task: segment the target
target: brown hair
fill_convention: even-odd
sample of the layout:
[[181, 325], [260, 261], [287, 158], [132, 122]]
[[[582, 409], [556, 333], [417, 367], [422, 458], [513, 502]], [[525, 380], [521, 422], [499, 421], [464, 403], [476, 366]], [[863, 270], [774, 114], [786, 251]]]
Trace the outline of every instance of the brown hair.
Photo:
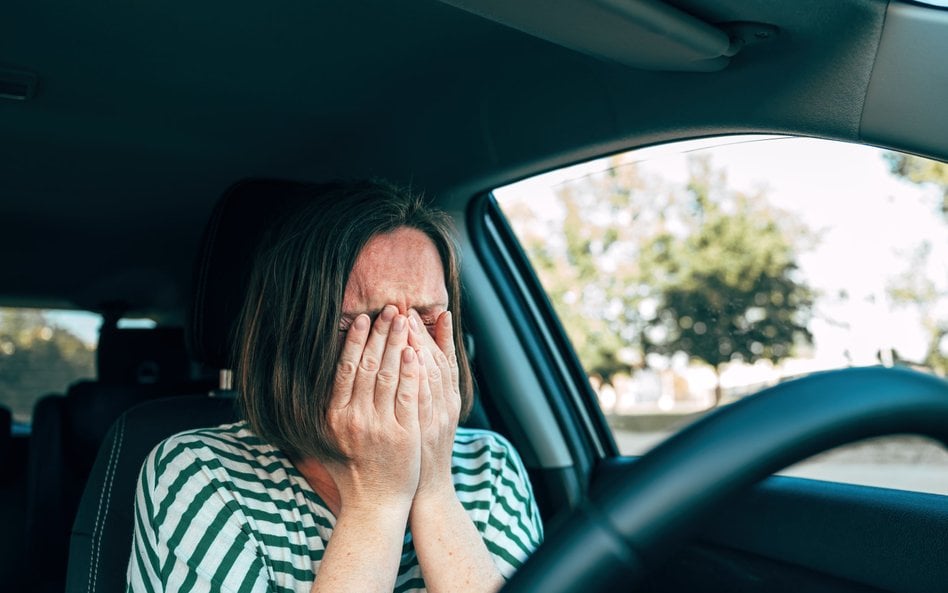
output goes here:
[[460, 325], [460, 276], [452, 222], [447, 214], [428, 205], [421, 195], [385, 182], [367, 181], [308, 186], [287, 200], [289, 207], [269, 230], [256, 254], [246, 297], [237, 326], [235, 361], [239, 412], [258, 436], [292, 456], [344, 460], [326, 420], [339, 349], [338, 331], [346, 282], [360, 252], [372, 237], [406, 227], [422, 231], [433, 241], [441, 257], [448, 296], [448, 308], [455, 319], [454, 338], [460, 371], [461, 419], [467, 417], [472, 405], [472, 380]]

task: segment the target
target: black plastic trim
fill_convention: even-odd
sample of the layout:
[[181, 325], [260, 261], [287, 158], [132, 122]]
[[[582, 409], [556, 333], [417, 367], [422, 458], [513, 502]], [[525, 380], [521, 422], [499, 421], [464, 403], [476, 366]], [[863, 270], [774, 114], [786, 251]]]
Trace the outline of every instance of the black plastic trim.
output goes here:
[[[948, 590], [948, 565], [942, 561], [948, 554], [948, 496], [781, 476], [772, 476], [729, 501], [698, 529], [694, 546], [706, 545], [717, 552], [700, 554], [701, 567], [692, 547], [687, 560], [695, 580], [701, 575], [740, 572], [745, 582], [755, 573], [760, 577], [760, 589], [748, 585], [740, 591], [767, 591], [766, 583], [785, 582], [785, 572], [793, 572], [796, 579], [824, 580], [829, 578], [896, 593], [926, 593]], [[594, 483], [604, 485], [614, 481], [639, 458], [622, 457], [604, 460], [594, 471]], [[675, 572], [678, 585], [684, 585], [692, 577], [680, 574], [681, 555], [677, 555], [652, 579], [657, 591], [673, 590], [657, 584], [670, 572]], [[733, 586], [735, 581], [728, 577], [722, 581]], [[691, 582], [696, 586], [708, 583]]]

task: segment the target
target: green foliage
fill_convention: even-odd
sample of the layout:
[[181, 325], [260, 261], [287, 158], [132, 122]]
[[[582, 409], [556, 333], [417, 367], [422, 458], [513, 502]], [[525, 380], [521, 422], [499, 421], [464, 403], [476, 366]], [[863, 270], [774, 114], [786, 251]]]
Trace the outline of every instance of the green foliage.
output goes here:
[[939, 187], [942, 193], [942, 200], [941, 209], [943, 215], [948, 216], [948, 164], [930, 159], [900, 153], [890, 152], [884, 155], [892, 173], [897, 176], [917, 184], [931, 183]]
[[706, 161], [694, 160], [687, 189], [671, 187], [663, 180], [643, 178], [635, 165], [616, 160], [609, 171], [562, 185], [556, 195], [563, 218], [546, 224], [524, 203], [506, 209], [587, 372], [607, 383], [617, 373], [630, 373], [645, 366], [646, 353], [670, 355], [680, 352], [716, 367], [738, 356], [749, 363], [762, 358], [778, 360], [789, 355], [796, 344], [811, 341], [807, 325], [814, 295], [796, 278], [795, 247], [805, 235], [786, 214], [770, 210], [763, 195], [752, 199], [730, 192], [723, 177]]
[[944, 323], [929, 326], [930, 333], [926, 356], [922, 363], [936, 373], [943, 377], [948, 375], [948, 342], [948, 324]]
[[909, 265], [905, 272], [890, 280], [887, 287], [888, 296], [894, 304], [915, 307], [921, 317], [923, 327], [928, 335], [927, 351], [923, 360], [919, 362], [942, 376], [948, 375], [948, 348], [946, 344], [948, 333], [948, 321], [938, 316], [938, 303], [947, 296], [931, 278], [928, 271], [932, 253], [932, 244], [923, 241], [909, 259]]
[[752, 198], [728, 191], [723, 179], [712, 171], [707, 161], [693, 160], [689, 188], [695, 213], [692, 224], [683, 232], [664, 231], [654, 238], [643, 252], [659, 295], [655, 315], [650, 319], [645, 341], [647, 351], [669, 356], [680, 352], [717, 368], [735, 358], [750, 363], [763, 359], [777, 361], [790, 355], [796, 345], [810, 343], [813, 337], [807, 328], [814, 299], [813, 292], [798, 278], [793, 237], [800, 232], [786, 226], [786, 215], [768, 208], [762, 196]]
[[11, 407], [16, 421], [26, 421], [31, 415], [32, 406], [36, 399], [51, 392], [61, 393], [76, 379], [95, 376], [95, 350], [67, 330], [50, 324], [41, 311], [24, 309], [0, 309], [0, 403]]
[[636, 363], [634, 349], [627, 348], [637, 340], [640, 323], [634, 312], [637, 300], [638, 270], [627, 252], [634, 247], [633, 234], [641, 225], [628, 214], [641, 208], [642, 186], [634, 167], [615, 167], [604, 175], [584, 179], [561, 187], [556, 196], [563, 218], [550, 225], [543, 224], [528, 206], [523, 204], [510, 207], [506, 211], [518, 234], [587, 373], [607, 383], [617, 373], [630, 371]]
[[[929, 335], [927, 350], [923, 364], [943, 376], [948, 375], [948, 348], [946, 344], [948, 333], [948, 321], [939, 318], [936, 312], [938, 302], [946, 296], [931, 279], [926, 271], [932, 250], [929, 244], [923, 243], [911, 257], [908, 270], [889, 284], [889, 295], [896, 304], [915, 306], [920, 312], [925, 329]], [[908, 181], [918, 184], [933, 184], [940, 189], [942, 195], [941, 212], [948, 221], [948, 164], [911, 155], [891, 152], [884, 155], [892, 173]]]

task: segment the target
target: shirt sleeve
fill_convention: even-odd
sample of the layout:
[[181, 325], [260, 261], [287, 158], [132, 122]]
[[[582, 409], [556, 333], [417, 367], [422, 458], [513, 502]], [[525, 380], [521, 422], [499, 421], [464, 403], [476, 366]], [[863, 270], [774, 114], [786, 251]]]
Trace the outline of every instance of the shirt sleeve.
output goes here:
[[529, 480], [519, 455], [509, 442], [501, 436], [494, 434], [491, 454], [492, 462], [491, 502], [487, 521], [483, 528], [483, 539], [498, 569], [506, 580], [510, 578], [543, 540], [543, 527]]
[[246, 529], [239, 506], [221, 481], [220, 468], [187, 441], [177, 441], [173, 437], [153, 450], [142, 467], [136, 491], [132, 548], [127, 573], [127, 590], [132, 592], [163, 593], [219, 592], [224, 593], [261, 593], [269, 591], [266, 567], [252, 534]]

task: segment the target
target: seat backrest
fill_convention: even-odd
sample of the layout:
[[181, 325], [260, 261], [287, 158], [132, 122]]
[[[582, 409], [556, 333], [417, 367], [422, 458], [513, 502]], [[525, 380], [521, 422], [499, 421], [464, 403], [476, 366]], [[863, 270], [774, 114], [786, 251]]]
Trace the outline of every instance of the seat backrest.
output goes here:
[[[149, 451], [165, 438], [187, 429], [221, 424], [233, 418], [232, 400], [205, 396], [148, 402], [126, 412], [115, 422], [100, 449], [81, 500], [70, 540], [66, 590], [84, 593], [124, 591], [126, 569], [131, 550], [133, 527], [134, 492], [140, 468]], [[210, 369], [229, 369], [232, 329], [244, 299], [244, 288], [255, 251], [269, 222], [280, 215], [282, 206], [299, 201], [303, 184], [280, 181], [249, 181], [237, 184], [223, 195], [209, 220], [195, 265], [194, 294], [190, 315], [188, 342], [192, 359]]]
[[86, 481], [100, 446], [113, 421], [129, 408], [143, 401], [195, 389], [189, 382], [190, 364], [186, 351], [183, 328], [115, 329], [103, 331], [98, 351], [99, 380], [81, 381], [71, 386], [65, 396], [49, 395], [38, 400], [34, 407], [28, 469], [25, 547], [28, 559], [26, 569], [34, 591], [61, 591], [65, 579], [70, 531]]
[[23, 511], [26, 503], [26, 438], [14, 429], [12, 410], [0, 404], [0, 526], [0, 589], [13, 592], [27, 589], [23, 577], [23, 567], [25, 555], [23, 548], [23, 535], [25, 528], [25, 519]]
[[130, 553], [133, 528], [133, 499], [139, 471], [146, 457], [155, 446], [170, 435], [190, 429], [222, 424], [234, 421], [233, 399], [199, 394], [195, 395], [161, 399], [143, 403], [127, 411], [113, 424], [100, 449], [89, 477], [73, 527], [69, 553], [70, 558], [65, 591], [79, 593], [110, 593], [125, 591], [125, 573]]

